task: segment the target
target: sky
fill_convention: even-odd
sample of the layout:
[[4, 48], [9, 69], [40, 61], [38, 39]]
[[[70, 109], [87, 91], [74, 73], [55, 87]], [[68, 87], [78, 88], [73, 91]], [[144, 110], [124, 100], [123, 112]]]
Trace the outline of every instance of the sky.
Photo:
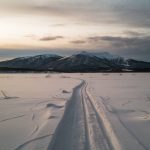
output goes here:
[[143, 60], [150, 61], [150, 0], [10, 0], [0, 0], [0, 60], [27, 55], [32, 55], [46, 53], [51, 53], [70, 54], [75, 52], [84, 50], [87, 51], [102, 52], [106, 51], [112, 53], [131, 58], [135, 58]]

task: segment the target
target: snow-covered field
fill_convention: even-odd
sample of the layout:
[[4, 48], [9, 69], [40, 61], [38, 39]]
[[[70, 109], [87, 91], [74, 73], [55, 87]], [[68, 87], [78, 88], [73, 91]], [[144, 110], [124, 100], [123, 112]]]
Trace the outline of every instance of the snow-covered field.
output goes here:
[[100, 73], [81, 74], [76, 74], [0, 74], [0, 150], [82, 150], [109, 150], [113, 149], [120, 150], [150, 150], [150, 145], [150, 77], [150, 73], [116, 73], [112, 74]]
[[101, 74], [97, 75], [93, 74], [90, 74], [88, 79], [89, 85], [89, 90], [91, 94], [92, 94], [95, 101], [102, 102], [102, 103], [105, 107], [105, 112], [107, 116], [110, 121], [119, 142], [122, 147], [123, 150], [150, 150], [150, 74], [148, 73], [126, 73], [124, 74]]
[[30, 150], [34, 149], [37, 150], [46, 150], [49, 143], [57, 125], [61, 118], [64, 110], [66, 101], [70, 98], [72, 91], [73, 87], [79, 84], [80, 81], [67, 78], [64, 76], [55, 74], [51, 76], [43, 74], [0, 74], [0, 91], [1, 89], [0, 96], [0, 150], [17, 150], [21, 149]]

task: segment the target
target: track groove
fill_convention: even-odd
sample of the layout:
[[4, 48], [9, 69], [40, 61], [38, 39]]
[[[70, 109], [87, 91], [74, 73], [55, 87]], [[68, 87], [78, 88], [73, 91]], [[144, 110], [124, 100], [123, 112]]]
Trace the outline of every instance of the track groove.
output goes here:
[[85, 81], [81, 81], [83, 82], [75, 88], [74, 89], [71, 99], [68, 101], [63, 117], [55, 131], [54, 135], [48, 148], [48, 150], [111, 150], [113, 149], [106, 134], [99, 115], [89, 97], [86, 91], [87, 85]]

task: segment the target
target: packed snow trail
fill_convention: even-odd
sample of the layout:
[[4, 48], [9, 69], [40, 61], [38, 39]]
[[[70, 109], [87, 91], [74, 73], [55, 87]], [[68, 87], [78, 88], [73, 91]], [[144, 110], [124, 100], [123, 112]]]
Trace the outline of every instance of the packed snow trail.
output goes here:
[[48, 150], [112, 150], [113, 148], [107, 136], [106, 135], [102, 122], [99, 115], [91, 101], [86, 91], [86, 89], [87, 85], [85, 81], [81, 81], [83, 82], [75, 88], [74, 89], [71, 99], [68, 102], [63, 117], [58, 126], [56, 129], [55, 133], [48, 148]]

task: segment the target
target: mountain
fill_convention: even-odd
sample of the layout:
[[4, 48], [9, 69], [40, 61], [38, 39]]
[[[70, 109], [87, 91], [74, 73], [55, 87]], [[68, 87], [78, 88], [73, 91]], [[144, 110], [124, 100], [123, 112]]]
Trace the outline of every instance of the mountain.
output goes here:
[[125, 59], [122, 57], [115, 55], [110, 54], [106, 52], [101, 53], [97, 53], [79, 52], [81, 53], [77, 53], [70, 56], [64, 57], [56, 55], [49, 54], [45, 55], [40, 55], [29, 57], [22, 57], [14, 59], [7, 61], [0, 62], [0, 67], [2, 71], [5, 67], [5, 70], [9, 69], [14, 70], [18, 69], [22, 70], [23, 69], [41, 71], [47, 71], [68, 72], [91, 72], [110, 71], [114, 71], [112, 72], [121, 71], [150, 71], [150, 62], [147, 62], [130, 59]]
[[62, 58], [57, 61], [54, 62], [49, 65], [49, 69], [54, 70], [54, 69], [58, 71], [73, 72], [83, 71], [84, 72], [92, 71], [105, 70], [109, 70], [110, 68], [110, 66], [104, 61], [103, 61], [99, 58], [94, 55], [93, 55], [89, 53], [81, 52], [83, 53], [78, 53], [71, 56], [66, 57]]
[[126, 61], [124, 58], [117, 55], [114, 55], [107, 52], [101, 52], [97, 53], [93, 53], [93, 55], [97, 56], [97, 57], [102, 59], [103, 60], [109, 61], [108, 62], [110, 66], [111, 64], [111, 67], [117, 67], [121, 68], [125, 65]]
[[53, 54], [43, 54], [45, 55], [40, 55], [29, 57], [21, 57], [6, 61], [0, 62], [0, 67], [14, 68], [23, 69], [29, 69], [38, 70], [42, 70], [46, 69], [47, 71], [47, 65], [52, 62], [55, 61], [59, 60], [59, 59], [63, 57]]
[[127, 62], [128, 66], [126, 67], [131, 70], [138, 71], [150, 71], [150, 62], [139, 61], [132, 59], [128, 59]]
[[65, 57], [60, 59], [59, 60], [49, 64], [49, 70], [63, 71], [66, 72], [80, 72], [101, 71], [116, 70], [120, 70], [122, 67], [122, 63], [117, 64], [120, 59], [120, 57], [112, 58], [112, 59], [105, 57], [100, 57], [100, 53], [98, 56], [93, 53], [83, 52], [79, 53], [77, 53], [72, 55], [72, 56]]

